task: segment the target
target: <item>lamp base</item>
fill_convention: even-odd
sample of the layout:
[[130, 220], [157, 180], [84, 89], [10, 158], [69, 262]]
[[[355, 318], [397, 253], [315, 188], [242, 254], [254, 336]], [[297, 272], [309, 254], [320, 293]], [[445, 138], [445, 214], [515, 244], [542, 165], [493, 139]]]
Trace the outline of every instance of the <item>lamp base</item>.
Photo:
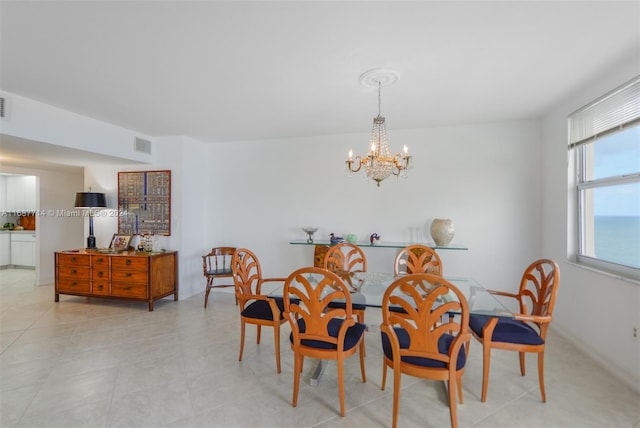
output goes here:
[[96, 249], [96, 237], [91, 235], [87, 237], [87, 249]]

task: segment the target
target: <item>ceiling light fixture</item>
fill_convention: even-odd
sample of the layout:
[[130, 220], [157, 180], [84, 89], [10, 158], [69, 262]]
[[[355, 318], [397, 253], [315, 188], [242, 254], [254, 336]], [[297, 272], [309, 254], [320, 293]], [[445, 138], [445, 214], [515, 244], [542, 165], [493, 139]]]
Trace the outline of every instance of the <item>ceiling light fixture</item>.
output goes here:
[[349, 172], [358, 172], [363, 166], [367, 177], [376, 182], [379, 188], [381, 182], [392, 174], [397, 176], [406, 174], [412, 158], [408, 154], [408, 147], [404, 145], [402, 154], [391, 155], [387, 139], [385, 119], [381, 114], [381, 87], [391, 85], [397, 81], [398, 75], [395, 71], [386, 69], [375, 69], [366, 72], [360, 76], [360, 83], [364, 86], [378, 88], [378, 116], [373, 119], [373, 126], [368, 154], [364, 158], [358, 155], [353, 158], [353, 151], [349, 150], [346, 165]]

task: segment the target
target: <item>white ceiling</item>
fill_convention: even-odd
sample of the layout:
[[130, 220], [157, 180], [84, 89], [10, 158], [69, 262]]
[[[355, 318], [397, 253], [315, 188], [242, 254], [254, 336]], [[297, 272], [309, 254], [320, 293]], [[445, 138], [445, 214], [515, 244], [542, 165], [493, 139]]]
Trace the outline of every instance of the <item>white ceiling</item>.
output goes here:
[[206, 142], [283, 138], [369, 131], [377, 109], [377, 91], [359, 85], [358, 78], [362, 72], [378, 67], [391, 68], [399, 73], [399, 82], [382, 90], [382, 109], [391, 136], [393, 129], [430, 127], [539, 117], [556, 103], [625, 58], [640, 51], [640, 1], [632, 1], [306, 1], [198, 1], [0, 1], [0, 89], [152, 136], [185, 135]]

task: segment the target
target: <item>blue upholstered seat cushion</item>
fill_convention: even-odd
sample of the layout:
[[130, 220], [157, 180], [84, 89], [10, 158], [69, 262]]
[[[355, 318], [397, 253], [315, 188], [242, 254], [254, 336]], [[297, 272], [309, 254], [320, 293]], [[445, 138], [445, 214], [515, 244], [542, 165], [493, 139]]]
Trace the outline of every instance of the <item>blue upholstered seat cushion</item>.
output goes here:
[[[256, 319], [269, 320], [273, 320], [273, 314], [270, 307], [268, 301], [264, 300], [256, 300], [248, 305], [241, 313], [241, 316]], [[280, 311], [280, 320], [284, 319], [283, 316], [284, 306], [282, 298], [274, 298], [273, 300], [275, 301]]]
[[217, 269], [209, 270], [205, 273], [208, 275], [230, 275], [233, 273], [232, 272], [231, 268], [221, 268]]
[[[402, 362], [414, 365], [435, 368], [447, 368], [446, 362], [428, 358], [408, 356], [404, 356], [400, 358]], [[438, 350], [440, 354], [447, 355], [455, 336], [447, 334], [443, 334], [438, 341]], [[401, 349], [409, 349], [410, 337], [406, 330], [400, 327], [393, 327]], [[391, 360], [393, 360], [391, 344], [387, 334], [381, 331], [382, 346], [385, 356]], [[466, 353], [463, 345], [460, 349], [457, 359], [456, 370], [464, 368], [466, 361]]]
[[[356, 323], [355, 325], [347, 329], [344, 345], [344, 350], [349, 350], [358, 344], [358, 342], [366, 330], [366, 325], [364, 324]], [[304, 346], [325, 349], [337, 349], [336, 345], [331, 343], [314, 340], [301, 340], [301, 344]], [[337, 318], [333, 318], [328, 324], [328, 332], [331, 337], [337, 338], [341, 326], [345, 319]], [[306, 330], [306, 324], [303, 318], [297, 320], [299, 331], [303, 334]], [[293, 344], [293, 334], [290, 334], [290, 340]]]
[[[543, 345], [545, 341], [541, 338], [536, 330], [525, 322], [517, 320], [504, 318], [500, 318], [494, 330], [491, 341], [500, 342], [533, 345]], [[483, 337], [483, 329], [486, 324], [491, 318], [490, 316], [478, 315], [472, 315], [470, 318], [469, 326], [478, 337]]]

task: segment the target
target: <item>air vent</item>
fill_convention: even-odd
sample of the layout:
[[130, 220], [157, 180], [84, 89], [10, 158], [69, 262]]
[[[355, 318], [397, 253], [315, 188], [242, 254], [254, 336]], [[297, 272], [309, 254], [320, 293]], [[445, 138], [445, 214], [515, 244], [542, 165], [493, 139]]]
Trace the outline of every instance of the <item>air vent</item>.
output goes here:
[[0, 96], [0, 118], [5, 119], [8, 117], [8, 100], [5, 96]]
[[134, 151], [147, 154], [151, 154], [151, 141], [147, 140], [137, 137], [135, 137], [134, 144]]

